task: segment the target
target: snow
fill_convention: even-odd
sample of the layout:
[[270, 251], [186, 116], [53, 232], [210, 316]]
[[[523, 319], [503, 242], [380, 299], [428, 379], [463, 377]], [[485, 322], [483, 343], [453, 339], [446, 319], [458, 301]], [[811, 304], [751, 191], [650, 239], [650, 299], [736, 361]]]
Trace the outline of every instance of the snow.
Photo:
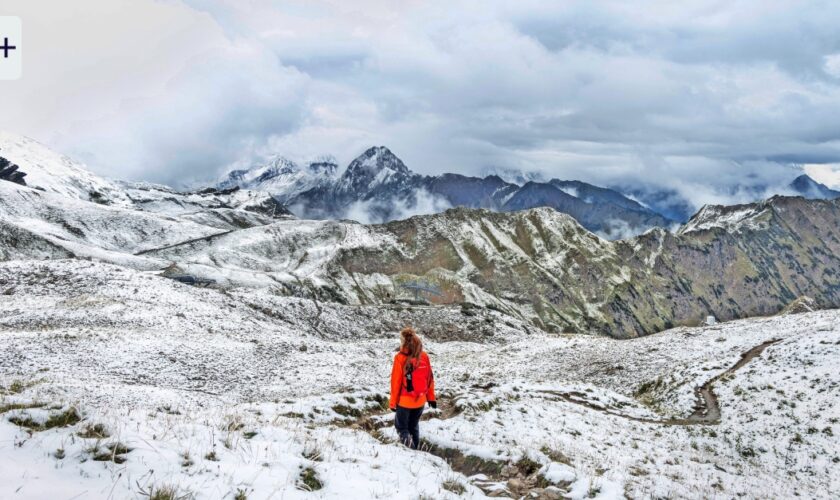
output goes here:
[[[282, 157], [278, 157], [263, 165], [257, 166], [245, 171], [235, 171], [230, 173], [219, 182], [219, 187], [226, 188], [236, 186], [270, 193], [283, 203], [287, 203], [300, 194], [316, 187], [326, 185], [336, 180], [335, 170], [306, 168], [302, 168], [294, 162]], [[335, 160], [329, 158], [324, 158], [327, 162]]]
[[769, 209], [760, 205], [747, 205], [731, 207], [706, 205], [684, 225], [678, 229], [678, 234], [687, 234], [693, 232], [708, 230], [715, 228], [722, 228], [733, 232], [745, 228], [758, 229], [762, 224], [761, 218], [769, 213]]
[[29, 138], [0, 131], [0, 155], [18, 165], [27, 175], [23, 180], [30, 186], [39, 188], [46, 191], [81, 200], [90, 200], [94, 193], [98, 193], [113, 204], [124, 206], [130, 205], [127, 196], [117, 184], [90, 173], [85, 166], [67, 157], [57, 153]]
[[[465, 495], [481, 498], [484, 481], [461, 474], [433, 455], [379, 442], [359, 428], [343, 424], [336, 405], [365, 409], [371, 396], [385, 393], [397, 329], [407, 313], [428, 315], [420, 330], [447, 309], [430, 307], [400, 312], [395, 308], [344, 306], [276, 295], [269, 289], [202, 290], [119, 266], [73, 260], [19, 261], [0, 264], [0, 288], [13, 290], [0, 301], [0, 386], [9, 388], [16, 379], [33, 385], [16, 394], [6, 393], [0, 402], [45, 402], [48, 407], [17, 411], [45, 420], [50, 407], [77, 407], [85, 420], [73, 426], [31, 433], [0, 417], [0, 497], [39, 498], [58, 487], [69, 497], [138, 497], [152, 485], [174, 485], [201, 498], [218, 498], [244, 488], [251, 498], [308, 496], [296, 487], [302, 468], [313, 467], [324, 486], [318, 493], [325, 498], [379, 498], [454, 497], [441, 485], [452, 478], [471, 487]], [[674, 496], [682, 498], [794, 496], [828, 499], [837, 488], [836, 436], [839, 415], [836, 397], [840, 311], [824, 311], [679, 329], [639, 339], [619, 341], [601, 337], [545, 334], [519, 325], [498, 337], [454, 342], [427, 337], [443, 408], [461, 408], [455, 415], [424, 421], [420, 433], [430, 442], [488, 460], [516, 461], [525, 455], [538, 462], [546, 479], [574, 498]], [[770, 339], [781, 339], [731, 377], [714, 385], [722, 407], [722, 422], [715, 426], [678, 426], [635, 421], [689, 415], [694, 403], [693, 388], [733, 365], [746, 350]], [[98, 447], [117, 441], [131, 448], [124, 464], [92, 461], [94, 441], [75, 435], [91, 423], [103, 423], [111, 434]], [[635, 396], [639, 386], [656, 378], [666, 381], [647, 401]], [[577, 394], [576, 403], [554, 394]], [[563, 453], [569, 463], [559, 463], [553, 453]], [[219, 462], [204, 458], [214, 449]], [[321, 461], [308, 458], [315, 447]], [[53, 456], [62, 447], [64, 459]]]
[[551, 462], [541, 467], [540, 472], [549, 482], [555, 483], [570, 483], [575, 481], [577, 477], [577, 473], [574, 468], [568, 465], [555, 462]]
[[[0, 498], [144, 498], [155, 488], [171, 486], [196, 498], [229, 498], [241, 490], [250, 498], [453, 498], [452, 483], [463, 485], [467, 499], [502, 493], [514, 498], [546, 486], [568, 498], [833, 498], [840, 489], [840, 404], [836, 396], [840, 380], [840, 310], [813, 311], [808, 300], [778, 316], [679, 328], [632, 340], [545, 333], [529, 323], [529, 305], [518, 307], [515, 316], [477, 306], [468, 314], [458, 306], [414, 306], [366, 300], [376, 290], [396, 291], [397, 278], [380, 273], [350, 273], [341, 258], [361, 249], [385, 259], [393, 251], [408, 262], [425, 248], [384, 227], [345, 222], [288, 220], [247, 211], [266, 199], [255, 192], [179, 193], [158, 185], [108, 182], [27, 140], [2, 135], [0, 152], [29, 172], [37, 189], [0, 181], [0, 345]], [[435, 268], [428, 277], [461, 282], [464, 299], [477, 304], [505, 304], [470, 280], [480, 268], [471, 262], [476, 248], [488, 262], [532, 262], [558, 276], [576, 271], [572, 252], [590, 252], [592, 261], [616, 259], [616, 245], [587, 233], [572, 219], [547, 208], [513, 214], [465, 218], [460, 210], [413, 220], [411, 239], [444, 241], [465, 264], [451, 269]], [[396, 445], [391, 413], [381, 407], [400, 327], [417, 326], [433, 362], [440, 408], [420, 425], [424, 442], [502, 468], [479, 474], [456, 461]], [[734, 230], [761, 223], [767, 210], [706, 207], [682, 232], [719, 227]], [[696, 388], [709, 385], [720, 409], [719, 423], [692, 420], [698, 400]], [[174, 262], [179, 271], [217, 279], [219, 286], [198, 289], [160, 276]], [[347, 304], [326, 301], [318, 292], [331, 286], [358, 300]], [[659, 232], [644, 263], [656, 266], [667, 233]], [[630, 281], [629, 268], [617, 265], [604, 280], [615, 284]], [[82, 421], [44, 429], [72, 407]], [[315, 493], [305, 491], [304, 474], [313, 474], [323, 486]], [[586, 294], [582, 308], [593, 318], [604, 313]], [[537, 257], [529, 257], [521, 240], [529, 239]], [[109, 435], [87, 437], [98, 423]], [[525, 473], [516, 464], [531, 462], [535, 472]]]

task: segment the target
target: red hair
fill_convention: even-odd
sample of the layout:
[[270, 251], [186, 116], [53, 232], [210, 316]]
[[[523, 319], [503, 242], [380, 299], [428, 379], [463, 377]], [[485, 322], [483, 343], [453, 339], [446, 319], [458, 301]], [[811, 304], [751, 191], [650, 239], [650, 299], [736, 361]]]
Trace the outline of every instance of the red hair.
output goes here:
[[407, 355], [410, 358], [419, 359], [422, 352], [423, 351], [422, 342], [420, 338], [412, 327], [406, 327], [401, 330], [401, 342], [400, 351]]

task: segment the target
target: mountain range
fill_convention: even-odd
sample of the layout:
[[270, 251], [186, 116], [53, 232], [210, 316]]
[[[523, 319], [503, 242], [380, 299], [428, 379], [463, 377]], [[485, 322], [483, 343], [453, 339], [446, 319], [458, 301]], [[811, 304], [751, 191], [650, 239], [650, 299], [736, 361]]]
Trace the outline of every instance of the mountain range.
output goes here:
[[[490, 169], [485, 177], [474, 177], [451, 173], [430, 176], [413, 173], [387, 146], [371, 147], [354, 160], [342, 172], [332, 157], [302, 166], [280, 157], [248, 170], [237, 170], [229, 173], [218, 184], [219, 188], [238, 187], [270, 193], [299, 217], [309, 219], [337, 219], [348, 218], [364, 222], [385, 222], [419, 214], [437, 213], [452, 207], [480, 208], [505, 212], [541, 207], [549, 207], [572, 216], [587, 229], [609, 239], [620, 239], [642, 233], [654, 227], [670, 228], [680, 222], [686, 222], [693, 212], [691, 206], [674, 191], [628, 188], [625, 195], [622, 190], [596, 186], [582, 181], [553, 179], [546, 181], [536, 174], [519, 173], [503, 169]], [[785, 188], [783, 194], [798, 194], [810, 199], [831, 199], [840, 197], [840, 193], [818, 183], [806, 175], [802, 175]], [[767, 189], [756, 190], [756, 200]]]
[[522, 186], [504, 180], [498, 175], [472, 177], [452, 173], [430, 176], [414, 173], [388, 147], [371, 147], [351, 162], [341, 174], [336, 164], [331, 162], [315, 162], [302, 167], [282, 157], [250, 170], [239, 170], [229, 173], [218, 185], [221, 189], [233, 186], [269, 192], [301, 218], [314, 219], [332, 219], [351, 218], [365, 222], [381, 222], [403, 218], [416, 214], [439, 212], [450, 207], [482, 208], [505, 212], [545, 206], [572, 216], [588, 229], [609, 238], [616, 238], [642, 232], [653, 227], [668, 227], [674, 222], [616, 191], [576, 181], [561, 181], [556, 179], [546, 182], [527, 180]]
[[97, 177], [75, 162], [29, 140], [0, 136], [0, 150], [27, 175], [26, 185], [0, 180], [0, 260], [51, 259], [81, 259], [102, 261], [144, 271], [185, 273], [214, 280], [220, 288], [271, 287], [277, 294], [366, 306], [413, 298], [421, 289], [423, 299], [433, 304], [490, 308], [549, 332], [599, 333], [617, 337], [635, 337], [678, 325], [698, 324], [711, 314], [722, 320], [777, 313], [804, 295], [818, 308], [840, 307], [840, 200], [814, 200], [780, 196], [744, 206], [705, 206], [686, 223], [672, 231], [656, 228], [638, 236], [612, 242], [598, 237], [572, 217], [549, 207], [515, 210], [511, 207], [543, 202], [550, 196], [576, 206], [590, 203], [571, 195], [613, 199], [610, 205], [635, 213], [609, 191], [593, 189], [580, 183], [527, 183], [520, 188], [491, 175], [483, 179], [447, 175], [434, 177], [418, 176], [380, 148], [339, 176], [324, 172], [333, 182], [305, 191], [351, 200], [359, 190], [368, 190], [368, 200], [383, 200], [397, 192], [410, 193], [418, 181], [450, 187], [459, 182], [470, 188], [452, 190], [452, 199], [467, 192], [493, 207], [501, 190], [509, 211], [461, 207], [370, 226], [347, 220], [296, 220], [275, 197], [234, 187], [183, 193], [159, 185], [116, 182]]

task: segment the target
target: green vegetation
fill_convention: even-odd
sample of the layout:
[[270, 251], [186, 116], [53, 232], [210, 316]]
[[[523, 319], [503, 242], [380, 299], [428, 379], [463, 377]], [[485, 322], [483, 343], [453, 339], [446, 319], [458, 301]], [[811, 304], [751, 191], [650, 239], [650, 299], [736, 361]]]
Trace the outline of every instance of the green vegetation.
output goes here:
[[74, 407], [71, 407], [66, 410], [59, 413], [51, 414], [43, 424], [34, 420], [28, 415], [16, 416], [9, 418], [10, 423], [38, 432], [58, 427], [65, 427], [74, 425], [82, 419]]
[[38, 408], [45, 406], [45, 403], [9, 403], [0, 405], [0, 414], [2, 414], [15, 410]]
[[312, 467], [307, 467], [301, 472], [298, 485], [299, 489], [306, 491], [316, 491], [323, 488], [323, 484], [318, 477], [317, 473]]

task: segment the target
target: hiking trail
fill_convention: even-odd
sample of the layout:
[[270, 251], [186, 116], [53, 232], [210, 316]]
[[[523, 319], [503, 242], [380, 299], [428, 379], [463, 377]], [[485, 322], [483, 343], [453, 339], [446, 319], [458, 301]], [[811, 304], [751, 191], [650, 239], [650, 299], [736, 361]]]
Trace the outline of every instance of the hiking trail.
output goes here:
[[604, 413], [643, 423], [667, 425], [715, 425], [720, 423], [721, 411], [719, 400], [713, 389], [714, 383], [721, 379], [734, 373], [746, 365], [755, 358], [762, 354], [766, 348], [781, 341], [781, 339], [773, 339], [756, 346], [743, 353], [740, 359], [733, 366], [710, 379], [700, 386], [696, 387], [694, 391], [697, 399], [694, 410], [688, 417], [682, 418], [656, 419], [630, 416], [585, 399], [586, 395], [577, 391], [562, 392], [558, 391], [541, 391], [547, 394], [558, 397], [564, 401], [576, 404]]

